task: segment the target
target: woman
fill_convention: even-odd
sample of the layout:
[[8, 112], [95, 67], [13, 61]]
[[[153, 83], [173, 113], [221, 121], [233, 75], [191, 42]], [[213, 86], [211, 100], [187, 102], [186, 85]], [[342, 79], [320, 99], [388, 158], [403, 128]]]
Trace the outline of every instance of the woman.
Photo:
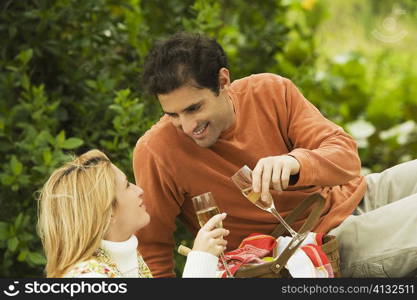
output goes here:
[[[41, 190], [39, 201], [39, 210], [38, 231], [42, 240], [47, 261], [46, 268], [46, 277], [152, 277], [151, 272], [137, 250], [138, 241], [134, 233], [151, 222], [142, 199], [144, 192], [140, 187], [128, 182], [124, 173], [111, 163], [105, 154], [97, 150], [91, 150], [54, 171]], [[220, 214], [211, 218], [199, 231], [194, 242], [193, 251], [188, 255], [183, 277], [216, 277], [217, 257], [225, 248], [227, 242], [223, 239], [230, 231], [215, 226], [225, 218], [226, 214]]]

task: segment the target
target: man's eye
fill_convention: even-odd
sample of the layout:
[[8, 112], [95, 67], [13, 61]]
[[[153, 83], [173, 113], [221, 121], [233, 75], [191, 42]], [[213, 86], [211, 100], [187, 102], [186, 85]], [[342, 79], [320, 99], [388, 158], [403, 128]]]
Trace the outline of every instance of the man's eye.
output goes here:
[[198, 109], [202, 106], [198, 105], [197, 106], [193, 106], [188, 109], [188, 112], [194, 112], [198, 110], [200, 110]]

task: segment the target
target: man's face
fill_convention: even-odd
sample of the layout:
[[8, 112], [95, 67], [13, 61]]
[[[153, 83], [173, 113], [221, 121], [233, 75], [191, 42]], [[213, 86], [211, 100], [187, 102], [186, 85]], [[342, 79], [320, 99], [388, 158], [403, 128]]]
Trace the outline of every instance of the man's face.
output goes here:
[[219, 96], [209, 89], [205, 88], [199, 88], [189, 85], [183, 85], [183, 86], [167, 94], [159, 94], [158, 97], [163, 110], [171, 119], [172, 124], [184, 132], [188, 136], [194, 140], [200, 147], [209, 147], [215, 144], [222, 132], [230, 127], [234, 121], [234, 114], [233, 105], [225, 89], [221, 87]]

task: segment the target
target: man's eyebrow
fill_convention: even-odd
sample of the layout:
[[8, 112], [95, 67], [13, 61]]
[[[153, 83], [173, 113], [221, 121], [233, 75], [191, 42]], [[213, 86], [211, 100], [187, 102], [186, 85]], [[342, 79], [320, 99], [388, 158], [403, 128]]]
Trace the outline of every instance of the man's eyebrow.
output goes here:
[[[191, 108], [194, 106], [196, 106], [201, 105], [204, 101], [206, 99], [202, 99], [188, 106], [181, 111], [182, 112], [186, 112]], [[163, 110], [164, 113], [168, 115], [176, 115], [177, 113], [172, 112], [168, 112]]]

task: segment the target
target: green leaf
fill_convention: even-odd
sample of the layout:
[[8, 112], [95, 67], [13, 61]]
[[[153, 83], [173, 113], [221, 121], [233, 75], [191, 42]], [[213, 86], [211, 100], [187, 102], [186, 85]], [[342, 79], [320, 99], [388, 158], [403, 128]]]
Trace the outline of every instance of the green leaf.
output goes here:
[[30, 176], [28, 175], [21, 175], [17, 177], [17, 180], [20, 186], [23, 187], [27, 185], [29, 185], [30, 181]]
[[114, 101], [119, 104], [120, 104], [126, 101], [131, 93], [130, 89], [124, 89], [116, 92], [116, 97]]
[[16, 36], [17, 32], [17, 27], [15, 26], [11, 26], [8, 28], [9, 32], [10, 39], [11, 39]]
[[30, 88], [30, 81], [29, 77], [25, 74], [24, 73], [21, 79], [21, 83], [24, 89], [28, 91]]
[[19, 242], [16, 236], [12, 237], [12, 238], [8, 240], [8, 248], [11, 252], [15, 252], [15, 250], [16, 250], [19, 243]]
[[6, 240], [9, 235], [9, 224], [5, 222], [0, 222], [0, 240]]
[[15, 225], [16, 230], [17, 230], [21, 227], [23, 220], [23, 213], [18, 213], [20, 214], [16, 217], [14, 227]]
[[24, 232], [19, 235], [19, 240], [23, 242], [26, 242], [31, 241], [35, 239], [38, 239], [38, 237], [33, 234], [32, 234], [28, 232]]
[[46, 260], [44, 256], [41, 254], [37, 252], [30, 252], [29, 251], [28, 256], [29, 261], [35, 264], [40, 265], [46, 264]]
[[18, 261], [21, 262], [25, 261], [26, 258], [28, 254], [28, 251], [25, 249], [21, 251], [20, 252], [17, 258]]
[[16, 176], [21, 174], [23, 167], [22, 163], [17, 159], [15, 155], [13, 155], [11, 159], [10, 164], [13, 174], [16, 175]]
[[29, 49], [22, 51], [17, 55], [17, 59], [24, 65], [25, 65], [29, 62], [33, 55], [33, 51], [32, 49]]
[[19, 69], [13, 66], [9, 65], [10, 66], [6, 66], [6, 69], [11, 71], [14, 72], [19, 72]]
[[43, 151], [43, 158], [45, 165], [49, 166], [52, 160], [52, 154], [49, 148]]
[[119, 114], [123, 114], [124, 112], [123, 108], [119, 105], [115, 104], [113, 104], [109, 106], [109, 109], [113, 110], [117, 113]]
[[3, 185], [8, 186], [12, 185], [15, 180], [15, 177], [8, 174], [2, 174], [3, 176], [1, 177], [2, 183]]
[[97, 82], [93, 80], [87, 80], [85, 81], [87, 86], [93, 89], [97, 89]]
[[76, 138], [70, 138], [66, 140], [65, 140], [63, 144], [60, 146], [64, 149], [74, 149], [80, 146], [84, 143], [82, 139]]
[[56, 137], [56, 142], [58, 147], [61, 148], [63, 143], [64, 143], [65, 139], [65, 131], [63, 130], [61, 130], [59, 134]]

